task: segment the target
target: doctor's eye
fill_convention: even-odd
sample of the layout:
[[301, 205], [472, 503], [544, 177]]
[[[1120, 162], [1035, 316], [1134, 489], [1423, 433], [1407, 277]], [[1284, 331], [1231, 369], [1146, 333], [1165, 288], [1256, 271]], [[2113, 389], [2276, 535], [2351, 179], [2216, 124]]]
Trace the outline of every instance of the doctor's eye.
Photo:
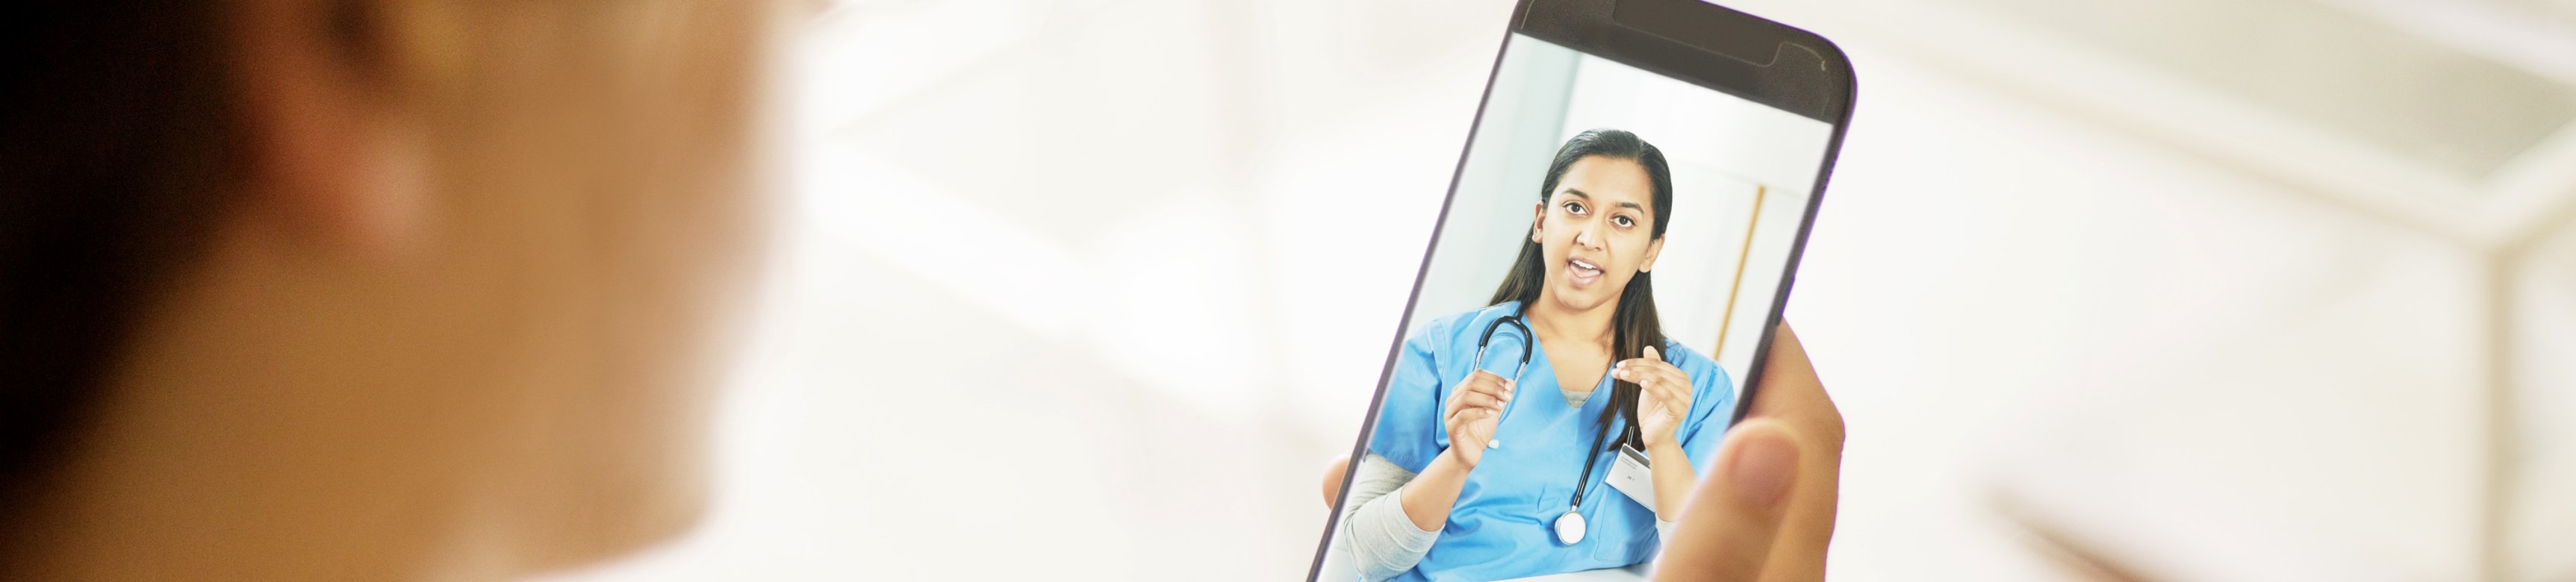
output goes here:
[[1585, 214], [1586, 209], [1582, 203], [1578, 202], [1568, 201], [1563, 206], [1569, 213], [1577, 215]]
[[1636, 223], [1632, 218], [1622, 215], [1624, 216], [1617, 216], [1612, 219], [1613, 223], [1621, 227], [1628, 227], [1632, 226]]

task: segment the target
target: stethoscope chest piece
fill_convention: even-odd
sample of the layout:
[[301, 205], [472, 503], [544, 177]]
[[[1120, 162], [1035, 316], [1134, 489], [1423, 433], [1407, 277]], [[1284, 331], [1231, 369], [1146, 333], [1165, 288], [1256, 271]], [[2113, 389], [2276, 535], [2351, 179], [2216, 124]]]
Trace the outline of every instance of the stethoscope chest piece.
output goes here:
[[1586, 534], [1586, 526], [1584, 518], [1578, 513], [1579, 506], [1560, 516], [1554, 523], [1554, 528], [1556, 535], [1560, 542], [1566, 545], [1573, 545], [1580, 542]]

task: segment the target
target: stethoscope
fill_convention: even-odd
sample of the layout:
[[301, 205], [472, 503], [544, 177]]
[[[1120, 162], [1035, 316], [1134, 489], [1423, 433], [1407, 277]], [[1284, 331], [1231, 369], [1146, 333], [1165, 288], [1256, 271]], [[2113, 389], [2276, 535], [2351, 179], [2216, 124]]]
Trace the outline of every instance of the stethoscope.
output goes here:
[[[1554, 531], [1559, 542], [1566, 545], [1578, 544], [1586, 535], [1586, 521], [1579, 512], [1596, 462], [1594, 454], [1586, 454], [1584, 467], [1573, 489], [1570, 501], [1570, 509], [1553, 522]], [[1490, 322], [1478, 340], [1474, 363], [1480, 370], [1494, 334], [1505, 324], [1518, 329], [1524, 338], [1523, 350], [1514, 373], [1508, 377], [1516, 381], [1525, 371], [1533, 354], [1535, 336], [1518, 315], [1507, 315]], [[1603, 422], [1596, 433], [1593, 446], [1587, 453], [1598, 452], [1606, 436], [1610, 422]], [[1496, 422], [1496, 433], [1514, 405], [1507, 401]], [[1501, 445], [1498, 434], [1488, 439], [1488, 449], [1499, 449]], [[1623, 445], [1627, 437], [1623, 430], [1622, 441]]]
[[[1515, 381], [1525, 372], [1533, 353], [1535, 335], [1518, 315], [1507, 315], [1490, 322], [1477, 343], [1477, 350], [1473, 362], [1481, 370], [1487, 350], [1496, 331], [1506, 324], [1519, 330], [1524, 338], [1521, 355], [1513, 375], [1506, 377]], [[1496, 420], [1497, 433], [1503, 418], [1507, 417], [1513, 405], [1509, 402], [1505, 402], [1504, 409]], [[1497, 434], [1488, 441], [1488, 449], [1498, 449], [1501, 444]]]

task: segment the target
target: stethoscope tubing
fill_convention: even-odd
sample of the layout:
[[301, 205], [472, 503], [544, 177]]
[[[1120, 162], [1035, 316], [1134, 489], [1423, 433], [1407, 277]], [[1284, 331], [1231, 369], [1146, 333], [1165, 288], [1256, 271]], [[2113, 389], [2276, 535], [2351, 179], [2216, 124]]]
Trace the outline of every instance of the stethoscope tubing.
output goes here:
[[[1515, 381], [1525, 372], [1534, 353], [1535, 336], [1519, 315], [1506, 315], [1489, 323], [1479, 338], [1473, 366], [1478, 370], [1484, 369], [1485, 357], [1495, 333], [1507, 324], [1519, 330], [1524, 338], [1523, 349], [1514, 372], [1508, 379]], [[1559, 519], [1558, 534], [1560, 541], [1570, 545], [1583, 538], [1583, 522], [1578, 514], [1596, 463], [1592, 454], [1586, 454], [1584, 467], [1577, 480], [1569, 502], [1571, 509]], [[1515, 405], [1512, 401], [1506, 401], [1495, 425], [1497, 433]], [[1593, 453], [1597, 454], [1602, 437], [1606, 435], [1609, 424], [1605, 423], [1600, 429], [1602, 433], [1596, 435]], [[1497, 435], [1489, 435], [1487, 449], [1499, 449], [1502, 443]], [[1573, 520], [1569, 530], [1566, 520]]]

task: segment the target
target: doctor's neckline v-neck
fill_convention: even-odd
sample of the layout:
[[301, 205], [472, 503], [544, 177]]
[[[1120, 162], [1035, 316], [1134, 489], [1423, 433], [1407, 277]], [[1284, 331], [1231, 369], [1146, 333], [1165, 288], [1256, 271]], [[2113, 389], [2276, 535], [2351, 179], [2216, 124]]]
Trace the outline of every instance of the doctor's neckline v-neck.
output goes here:
[[1554, 381], [1554, 367], [1552, 359], [1548, 359], [1545, 353], [1543, 343], [1538, 343], [1536, 351], [1536, 357], [1541, 359], [1545, 366], [1550, 385], [1558, 389], [1561, 396], [1570, 408], [1582, 409], [1591, 395], [1598, 393], [1602, 387], [1607, 385], [1612, 381], [1611, 368], [1605, 368], [1601, 378], [1594, 383], [1592, 389], [1579, 393], [1564, 390], [1563, 385]]

